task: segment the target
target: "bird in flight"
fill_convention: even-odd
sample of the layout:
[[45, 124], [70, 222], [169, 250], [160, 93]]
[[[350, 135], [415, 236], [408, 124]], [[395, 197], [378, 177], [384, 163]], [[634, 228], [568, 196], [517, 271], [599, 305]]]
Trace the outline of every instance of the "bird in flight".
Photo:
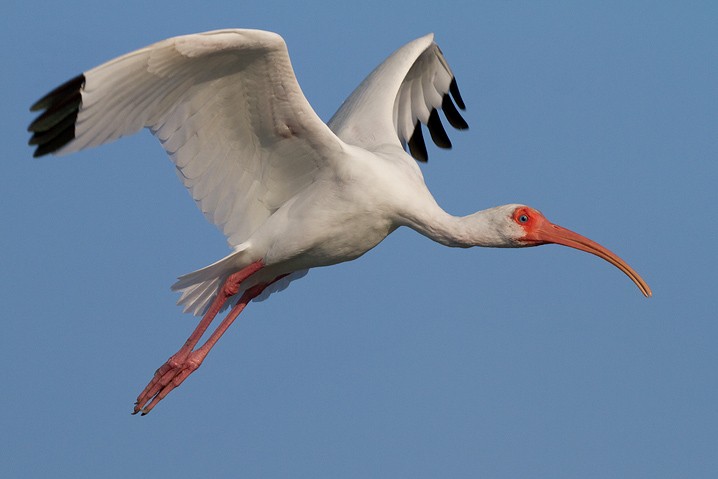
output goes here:
[[[309, 269], [353, 260], [366, 253], [399, 227], [406, 226], [448, 247], [525, 247], [554, 243], [591, 253], [613, 264], [630, 278], [646, 297], [652, 295], [649, 286], [625, 261], [597, 243], [547, 220], [539, 211], [525, 205], [511, 204], [486, 209], [464, 217], [453, 216], [440, 208], [426, 186], [418, 162], [428, 161], [423, 128], [439, 148], [451, 148], [439, 111], [451, 126], [462, 131], [469, 127], [459, 111], [466, 109], [453, 73], [430, 33], [399, 48], [365, 78], [326, 124], [317, 116], [298, 85], [284, 40], [275, 33], [257, 30], [228, 29], [170, 38], [119, 57], [76, 76], [41, 98], [30, 109], [43, 112], [29, 125], [35, 157], [51, 154], [65, 154], [100, 145], [148, 128], [168, 154], [180, 178], [208, 220], [225, 233], [232, 253], [207, 267], [180, 277], [172, 288], [182, 293], [178, 303], [201, 320], [184, 345], [161, 366], [137, 399], [133, 412], [145, 415], [201, 365], [209, 351], [250, 301], [264, 298], [306, 274]], [[201, 346], [196, 347], [215, 317], [226, 308], [231, 310]]]

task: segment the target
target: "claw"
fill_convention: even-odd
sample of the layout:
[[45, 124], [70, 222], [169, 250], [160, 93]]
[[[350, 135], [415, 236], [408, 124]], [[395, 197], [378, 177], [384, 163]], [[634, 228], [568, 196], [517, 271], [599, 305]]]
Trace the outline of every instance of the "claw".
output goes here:
[[199, 349], [187, 355], [181, 363], [173, 356], [163, 365], [157, 369], [153, 378], [138, 397], [135, 403], [133, 415], [141, 411], [143, 416], [150, 412], [156, 405], [173, 390], [182, 384], [189, 375], [199, 368], [207, 353], [206, 350]]

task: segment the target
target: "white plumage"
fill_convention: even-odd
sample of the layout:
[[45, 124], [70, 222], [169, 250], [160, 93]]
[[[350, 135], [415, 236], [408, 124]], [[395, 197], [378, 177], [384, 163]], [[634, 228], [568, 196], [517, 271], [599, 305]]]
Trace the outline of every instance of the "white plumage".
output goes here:
[[[320, 120], [304, 96], [294, 75], [285, 43], [278, 34], [255, 30], [220, 30], [168, 39], [125, 55], [90, 70], [55, 89], [32, 106], [32, 110], [45, 110], [30, 126], [36, 157], [51, 153], [64, 154], [103, 144], [147, 127], [153, 133], [176, 166], [177, 173], [208, 220], [221, 229], [233, 250], [228, 256], [207, 267], [181, 277], [172, 288], [182, 292], [180, 302], [188, 312], [206, 315], [185, 345], [162, 366], [140, 397], [134, 411], [145, 413], [197, 368], [211, 347], [251, 299], [263, 299], [305, 274], [309, 268], [353, 260], [378, 244], [397, 227], [407, 226], [447, 246], [522, 247], [554, 242], [599, 255], [621, 269], [649, 296], [650, 288], [625, 262], [594, 242], [548, 222], [538, 211], [521, 205], [505, 205], [462, 217], [450, 216], [439, 207], [425, 185], [418, 161], [428, 160], [421, 125], [426, 125], [433, 141], [442, 148], [452, 147], [437, 111], [443, 110], [447, 122], [457, 129], [469, 128], [455, 107], [464, 108], [453, 73], [431, 34], [417, 39], [396, 50], [361, 83], [327, 124]], [[213, 318], [223, 307], [237, 304], [203, 347], [193, 349]]]
[[[65, 154], [109, 142], [147, 127], [152, 131], [176, 166], [178, 175], [208, 220], [221, 229], [236, 252], [272, 214], [319, 178], [324, 170], [334, 168], [337, 157], [346, 146], [345, 142], [371, 150], [381, 145], [405, 145], [415, 128], [417, 119], [427, 124], [431, 110], [441, 108], [442, 98], [448, 92], [453, 75], [430, 34], [399, 49], [358, 87], [327, 125], [319, 119], [300, 90], [283, 39], [275, 33], [255, 30], [221, 30], [168, 39], [118, 58], [84, 73], [85, 80], [73, 140], [57, 152]], [[172, 288], [183, 292], [179, 303], [194, 314], [203, 314], [219, 286], [236, 264], [221, 262], [181, 278]], [[262, 297], [289, 284], [287, 278], [272, 286]], [[307, 274], [305, 270], [293, 275], [293, 279]]]

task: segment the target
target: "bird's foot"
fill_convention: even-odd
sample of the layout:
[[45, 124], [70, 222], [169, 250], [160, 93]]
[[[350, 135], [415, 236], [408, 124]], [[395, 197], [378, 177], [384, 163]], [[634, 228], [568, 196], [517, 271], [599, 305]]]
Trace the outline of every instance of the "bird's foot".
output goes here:
[[206, 356], [206, 352], [200, 349], [184, 355], [181, 351], [174, 355], [155, 372], [154, 376], [137, 399], [134, 406], [133, 415], [141, 412], [143, 416], [147, 414], [165, 397], [173, 390], [179, 386], [187, 377], [199, 367]]

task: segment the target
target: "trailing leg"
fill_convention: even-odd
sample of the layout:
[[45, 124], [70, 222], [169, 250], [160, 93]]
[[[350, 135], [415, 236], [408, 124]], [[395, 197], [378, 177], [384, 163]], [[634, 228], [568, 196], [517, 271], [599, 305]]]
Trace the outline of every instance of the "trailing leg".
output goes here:
[[[133, 414], [140, 412], [150, 400], [154, 398], [171, 383], [176, 382], [176, 377], [194, 362], [194, 358], [190, 358], [192, 351], [216, 316], [229, 298], [235, 295], [239, 291], [241, 283], [258, 271], [264, 266], [260, 259], [228, 277], [223, 284], [209, 308], [200, 322], [180, 350], [169, 358], [155, 373], [152, 379], [138, 397], [134, 409]], [[256, 288], [252, 288], [243, 295], [238, 304], [233, 309], [231, 315], [245, 298], [248, 292]], [[237, 316], [244, 307], [255, 296], [251, 296], [246, 302], [236, 313]], [[184, 380], [183, 377], [172, 389]], [[196, 369], [200, 365], [198, 364], [192, 370]]]

